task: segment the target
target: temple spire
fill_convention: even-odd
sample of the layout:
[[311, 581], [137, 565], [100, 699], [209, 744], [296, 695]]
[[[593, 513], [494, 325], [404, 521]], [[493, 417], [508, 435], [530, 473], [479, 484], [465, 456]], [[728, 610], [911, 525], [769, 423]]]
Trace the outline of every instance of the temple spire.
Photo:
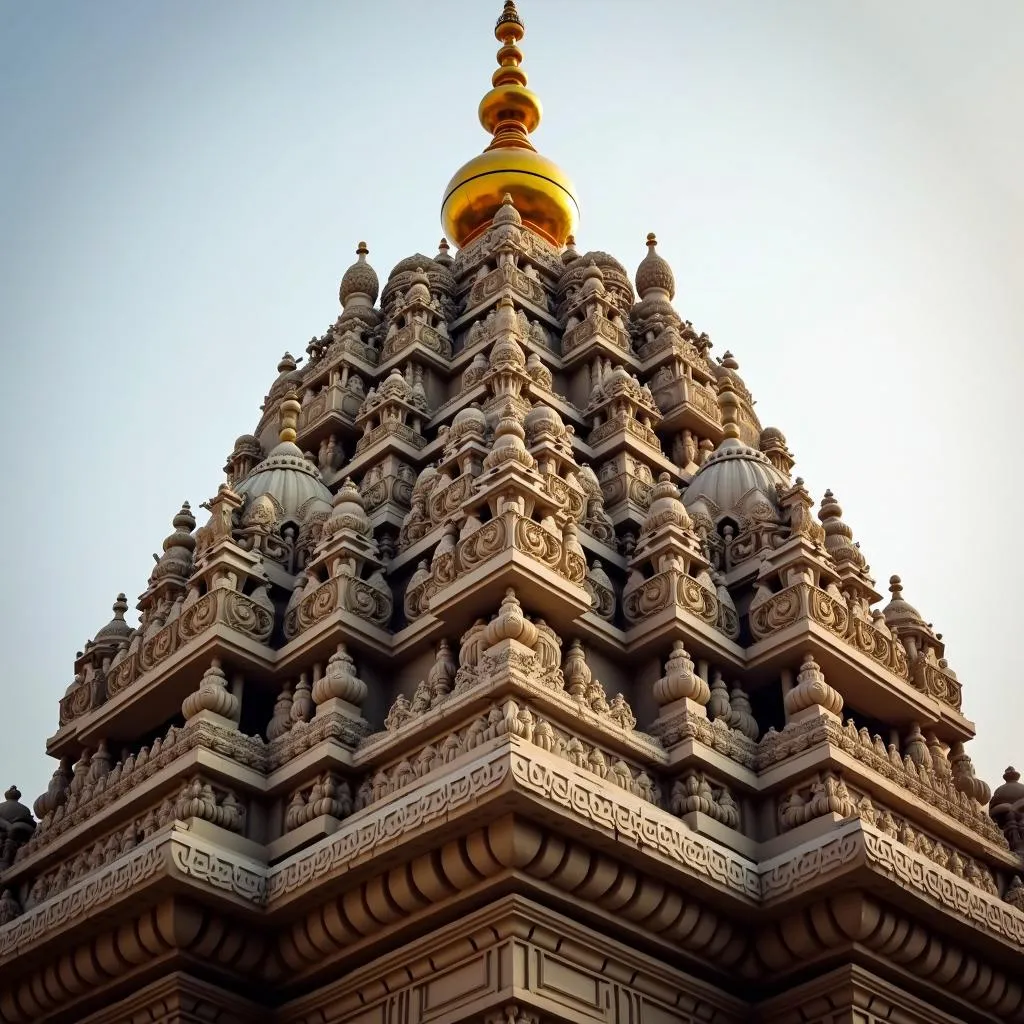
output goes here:
[[540, 100], [527, 86], [527, 76], [522, 67], [523, 54], [517, 45], [525, 35], [525, 28], [519, 16], [514, 0], [506, 0], [503, 11], [496, 24], [495, 36], [502, 45], [497, 54], [498, 67], [492, 76], [492, 88], [482, 99], [479, 109], [479, 118], [482, 126], [495, 137], [487, 149], [509, 148], [536, 150], [527, 136], [540, 124], [542, 112]]
[[492, 87], [481, 99], [477, 113], [481, 124], [493, 137], [484, 152], [472, 158], [454, 175], [444, 193], [441, 215], [446, 236], [462, 248], [488, 229], [506, 194], [510, 195], [526, 227], [560, 250], [577, 225], [579, 213], [574, 188], [565, 173], [551, 161], [537, 152], [529, 137], [541, 121], [542, 107], [539, 98], [527, 86], [527, 76], [522, 66], [523, 55], [518, 45], [526, 32], [514, 0], [506, 0], [493, 32], [501, 45], [497, 53], [498, 68], [492, 74]]

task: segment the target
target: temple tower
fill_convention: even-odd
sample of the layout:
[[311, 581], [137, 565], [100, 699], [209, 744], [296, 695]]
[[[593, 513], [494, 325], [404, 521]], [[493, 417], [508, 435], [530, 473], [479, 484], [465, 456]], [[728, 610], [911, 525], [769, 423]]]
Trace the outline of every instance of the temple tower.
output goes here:
[[401, 259], [382, 286], [363, 241], [340, 282], [338, 318], [298, 358], [282, 356], [253, 433], [239, 436], [200, 519], [187, 501], [176, 511], [132, 623], [126, 596], [76, 658], [47, 750], [57, 763], [50, 785], [29, 810], [14, 787], [0, 805], [0, 1020], [14, 1024], [219, 1021], [223, 1024], [456, 1024], [970, 1022], [1024, 1021], [1024, 786], [1011, 768], [995, 794], [975, 774], [966, 747], [975, 733], [941, 639], [892, 575], [885, 600], [833, 493], [814, 499], [780, 430], [761, 423], [738, 361], [688, 321], [657, 236], [638, 232], [635, 274], [603, 250], [578, 252], [579, 205], [569, 177], [530, 142], [542, 112], [523, 67], [524, 22], [508, 0], [496, 25], [497, 67], [478, 114], [492, 141], [455, 174], [442, 196], [443, 238], [436, 254]]

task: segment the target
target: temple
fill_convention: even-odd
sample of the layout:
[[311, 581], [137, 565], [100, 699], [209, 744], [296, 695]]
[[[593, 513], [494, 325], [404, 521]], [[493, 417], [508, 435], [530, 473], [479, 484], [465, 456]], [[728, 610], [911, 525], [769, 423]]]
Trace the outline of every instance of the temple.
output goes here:
[[612, 1024], [940, 1024], [1024, 1021], [1024, 785], [1011, 768], [994, 794], [972, 767], [961, 686], [912, 589], [894, 575], [882, 595], [836, 496], [826, 489], [817, 507], [780, 429], [761, 425], [740, 366], [677, 310], [674, 275], [653, 234], [638, 232], [635, 275], [605, 251], [577, 251], [579, 208], [572, 181], [530, 142], [542, 112], [522, 66], [523, 21], [510, 0], [497, 22], [498, 66], [478, 113], [491, 141], [443, 189], [440, 251], [400, 260], [381, 288], [364, 242], [340, 282], [341, 315], [297, 358], [282, 356], [254, 431], [236, 440], [213, 498], [176, 511], [131, 625], [127, 596], [77, 655], [47, 752], [57, 761], [50, 785], [28, 808], [14, 787], [0, 806], [0, 1019], [11, 1024]]

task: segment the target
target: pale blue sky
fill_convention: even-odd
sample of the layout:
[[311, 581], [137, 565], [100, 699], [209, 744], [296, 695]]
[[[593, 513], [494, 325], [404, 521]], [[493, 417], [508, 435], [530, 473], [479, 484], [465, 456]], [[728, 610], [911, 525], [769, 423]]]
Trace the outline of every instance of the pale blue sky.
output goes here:
[[[494, 64], [497, 0], [363, 4], [106, 0], [31, 4], [0, 0], [0, 334], [4, 478], [0, 783], [17, 782], [32, 800], [53, 770], [43, 753], [77, 650], [108, 618], [115, 593], [139, 594], [182, 498], [197, 504], [214, 493], [234, 437], [253, 428], [282, 350], [298, 353], [336, 317], [338, 280], [364, 237], [381, 280], [400, 257], [437, 246], [440, 195], [452, 172], [485, 144], [474, 114]], [[653, 229], [676, 273], [678, 310], [738, 357], [764, 423], [782, 427], [815, 499], [832, 487], [880, 583], [901, 572], [908, 597], [943, 634], [981, 739], [970, 748], [980, 772], [993, 783], [1009, 761], [1024, 762], [1019, 646], [1024, 549], [1010, 526], [1022, 509], [1019, 426], [1024, 280], [1023, 5], [1017, 0], [971, 4], [921, 0], [841, 2], [521, 0], [527, 73], [546, 106], [537, 144], [573, 176], [581, 201], [580, 247], [606, 249], [634, 268]]]

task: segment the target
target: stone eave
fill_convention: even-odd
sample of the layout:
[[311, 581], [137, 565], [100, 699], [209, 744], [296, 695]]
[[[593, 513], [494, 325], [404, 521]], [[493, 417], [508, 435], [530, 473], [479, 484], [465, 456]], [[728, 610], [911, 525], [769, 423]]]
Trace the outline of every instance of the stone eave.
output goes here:
[[881, 896], [886, 902], [909, 909], [916, 918], [926, 913], [933, 926], [963, 941], [962, 928], [970, 927], [975, 941], [982, 941], [1005, 957], [1024, 958], [1024, 913], [967, 882], [859, 819], [852, 819], [827, 832], [758, 865], [761, 888], [761, 905], [770, 918], [815, 901], [822, 889], [834, 895], [837, 891], [862, 887]]
[[507, 588], [515, 588], [526, 611], [534, 615], [541, 614], [556, 631], [570, 627], [577, 617], [591, 608], [591, 598], [587, 591], [518, 548], [509, 546], [499, 551], [433, 594], [429, 602], [429, 613], [443, 620], [446, 628], [454, 635], [458, 635], [478, 617], [481, 609], [493, 609], [498, 607]]
[[781, 669], [793, 670], [801, 661], [805, 651], [810, 650], [832, 684], [846, 696], [850, 704], [869, 710], [876, 717], [901, 725], [917, 721], [922, 727], [946, 725], [938, 730], [944, 740], [970, 740], [974, 734], [974, 724], [936, 699], [915, 689], [909, 682], [895, 675], [827, 629], [809, 618], [803, 618], [780, 631], [750, 645], [745, 651], [747, 668], [752, 678], [773, 679]]
[[[974, 947], [1001, 964], [1019, 965], [1024, 947], [1024, 914], [912, 852], [860, 820], [848, 821], [760, 865], [697, 833], [683, 821], [515, 737], [503, 737], [454, 770], [430, 776], [342, 822], [336, 832], [272, 868], [217, 841], [218, 830], [176, 821], [144, 844], [0, 929], [0, 965], [27, 951], [67, 942], [99, 921], [113, 924], [139, 912], [141, 893], [178, 894], [214, 907], [226, 917], [286, 929], [344, 897], [377, 892], [385, 873], [401, 869], [414, 857], [449, 848], [460, 835], [467, 862], [443, 853], [428, 862], [443, 874], [429, 886], [447, 907], [463, 907], [520, 879], [530, 892], [547, 892], [561, 904], [580, 903], [587, 916], [608, 921], [609, 933], [637, 934], [637, 917], [619, 920], [607, 900], [617, 877], [647, 877], [648, 892], [687, 894], [733, 927], [779, 927], [824, 900], [873, 899], [900, 908], [935, 931], [964, 940], [963, 929], [970, 928]], [[316, 973], [318, 963], [341, 956], [352, 943], [341, 943], [292, 969], [294, 978]], [[574, 881], [558, 864], [569, 844], [579, 862]], [[699, 931], [682, 951], [687, 961], [700, 955]], [[381, 930], [391, 936], [404, 929], [401, 913]], [[375, 942], [372, 928], [352, 948], [353, 954]], [[432, 919], [422, 903], [408, 921]], [[452, 888], [436, 888], [443, 876], [462, 880]], [[820, 957], [833, 947], [825, 931]], [[642, 914], [660, 913], [655, 901]], [[790, 971], [807, 958], [797, 957]]]
[[665, 654], [675, 639], [684, 639], [690, 655], [728, 666], [740, 673], [745, 668], [746, 660], [744, 648], [738, 643], [730, 639], [715, 626], [696, 616], [677, 601], [673, 601], [660, 611], [633, 624], [625, 632], [626, 650], [630, 655]]
[[276, 651], [275, 668], [281, 673], [287, 674], [309, 667], [318, 662], [325, 662], [336, 649], [339, 643], [343, 643], [354, 651], [374, 657], [388, 656], [392, 649], [392, 635], [381, 627], [342, 608], [338, 608], [298, 634]]
[[[379, 956], [372, 964], [354, 968], [313, 994], [296, 997], [282, 1008], [295, 1024], [318, 1024], [326, 1008], [354, 1014], [402, 989], [410, 981], [460, 970], [469, 950], [504, 945], [513, 953], [529, 940], [563, 964], [578, 959], [612, 983], [624, 983], [659, 1000], [675, 1001], [679, 1010], [699, 1013], [699, 1019], [710, 1024], [747, 1019], [747, 1004], [703, 981], [671, 969], [666, 977], [666, 966], [644, 954], [582, 927], [563, 915], [521, 895], [508, 894], [464, 915], [447, 929], [441, 942], [434, 936], [421, 937], [402, 949]], [[596, 1016], [606, 1009], [596, 997], [593, 1006], [575, 1006], [554, 978], [542, 984], [539, 995], [530, 994], [525, 983], [526, 963], [505, 957], [488, 957], [495, 967], [492, 981], [467, 991], [464, 986], [455, 986], [457, 1005], [438, 1007], [447, 1020], [521, 1000], [557, 1015], [571, 1010]], [[515, 963], [511, 975], [506, 970]]]
[[157, 803], [161, 798], [176, 795], [184, 782], [194, 773], [201, 773], [205, 777], [251, 793], [262, 793], [266, 786], [264, 776], [228, 757], [201, 746], [194, 746], [184, 751], [153, 775], [140, 782], [133, 781], [129, 788], [112, 802], [101, 807], [91, 808], [84, 820], [16, 862], [4, 872], [4, 885], [10, 885], [27, 876], [42, 873], [69, 855], [69, 848], [89, 836], [105, 835], [105, 829], [115, 829]]
[[1019, 859], [1007, 849], [999, 846], [931, 803], [922, 801], [903, 786], [886, 778], [827, 739], [823, 739], [804, 750], [758, 772], [756, 779], [756, 789], [762, 795], [790, 786], [797, 780], [811, 773], [829, 770], [841, 772], [845, 779], [867, 790], [874, 796], [881, 798], [888, 809], [903, 814], [921, 827], [926, 826], [952, 845], [987, 862], [996, 861], [1011, 872], [1019, 871]]
[[[82, 746], [95, 746], [102, 740], [119, 740], [118, 725], [144, 702], [146, 723], [165, 721], [179, 712], [182, 700], [195, 689], [212, 656], [225, 656], [234, 668], [241, 669], [255, 677], [268, 677], [274, 669], [275, 653], [271, 648], [218, 621], [174, 652], [152, 669], [131, 682], [126, 688], [99, 707], [74, 720], [66, 733], [62, 729], [47, 741], [47, 752], [53, 757], [74, 756]], [[153, 714], [154, 702], [159, 698], [160, 712]]]

